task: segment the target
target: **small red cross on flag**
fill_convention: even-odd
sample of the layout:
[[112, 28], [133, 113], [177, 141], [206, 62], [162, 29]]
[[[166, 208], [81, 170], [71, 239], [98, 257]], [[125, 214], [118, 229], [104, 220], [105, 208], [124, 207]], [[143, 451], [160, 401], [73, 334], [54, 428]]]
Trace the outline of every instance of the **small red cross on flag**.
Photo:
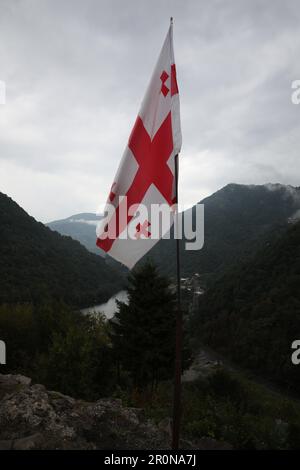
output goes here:
[[[158, 231], [154, 229], [158, 222], [154, 220], [151, 208], [155, 205], [161, 206], [167, 204], [170, 209], [175, 201], [175, 156], [179, 153], [181, 146], [181, 136], [179, 98], [173, 47], [173, 27], [171, 23], [159, 57], [127, 145], [109, 193], [104, 219], [97, 228], [97, 245], [110, 255], [130, 268], [156, 244], [159, 239], [169, 230], [173, 220], [171, 216], [169, 225]], [[159, 231], [160, 235], [156, 237], [152, 235]]]
[[143, 236], [147, 238], [151, 236], [151, 232], [148, 231], [148, 227], [151, 225], [146, 219], [145, 222], [141, 225], [139, 222], [136, 227], [136, 232], [135, 237], [137, 238], [141, 238], [139, 237]]

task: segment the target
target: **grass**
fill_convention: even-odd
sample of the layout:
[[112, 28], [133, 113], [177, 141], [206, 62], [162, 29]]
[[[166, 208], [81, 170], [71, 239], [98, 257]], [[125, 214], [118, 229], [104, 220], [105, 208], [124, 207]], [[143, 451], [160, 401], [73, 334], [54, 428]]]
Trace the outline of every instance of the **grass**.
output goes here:
[[[265, 386], [248, 379], [242, 373], [229, 371], [219, 367], [208, 376], [198, 378], [195, 382], [184, 383], [182, 392], [183, 402], [182, 437], [196, 443], [199, 439], [205, 437], [228, 443], [235, 449], [300, 449], [300, 404], [296, 401], [270, 390]], [[147, 416], [158, 423], [167, 417], [171, 418], [172, 414], [173, 387], [171, 382], [164, 382], [159, 384], [151, 399], [143, 392], [136, 392], [129, 395], [123, 393], [122, 398], [128, 406], [143, 407]]]

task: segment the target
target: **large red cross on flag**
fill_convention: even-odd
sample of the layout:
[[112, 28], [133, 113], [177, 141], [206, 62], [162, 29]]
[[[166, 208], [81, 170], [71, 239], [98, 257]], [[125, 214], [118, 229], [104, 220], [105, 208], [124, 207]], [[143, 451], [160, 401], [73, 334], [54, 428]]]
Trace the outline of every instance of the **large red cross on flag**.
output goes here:
[[[109, 194], [105, 211], [106, 215], [97, 228], [97, 245], [110, 255], [130, 268], [156, 244], [159, 237], [152, 237], [152, 232], [158, 221], [153, 219], [151, 208], [154, 204], [172, 207], [175, 202], [175, 156], [179, 153], [181, 146], [180, 111], [173, 46], [173, 27], [171, 23], [159, 57], [138, 115]], [[169, 225], [160, 230], [160, 238], [168, 231], [173, 221], [171, 216]]]

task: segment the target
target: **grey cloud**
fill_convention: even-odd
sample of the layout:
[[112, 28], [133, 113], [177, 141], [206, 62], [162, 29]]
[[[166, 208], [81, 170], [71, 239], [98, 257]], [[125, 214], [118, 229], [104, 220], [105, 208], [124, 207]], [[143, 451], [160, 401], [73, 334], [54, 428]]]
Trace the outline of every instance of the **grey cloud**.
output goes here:
[[[0, 190], [8, 193], [40, 220], [47, 221], [83, 211], [95, 210], [98, 202], [105, 200], [124, 148], [168, 26], [169, 16], [175, 17], [174, 37], [181, 101], [183, 137], [180, 190], [182, 202], [191, 205], [228, 182], [253, 183], [277, 182], [299, 185], [299, 107], [291, 104], [291, 82], [299, 77], [300, 36], [299, 32], [300, 6], [299, 1], [233, 0], [180, 1], [110, 0], [0, 0], [0, 79], [7, 83], [7, 104], [0, 107]], [[59, 202], [53, 200], [53, 194], [59, 195]]]

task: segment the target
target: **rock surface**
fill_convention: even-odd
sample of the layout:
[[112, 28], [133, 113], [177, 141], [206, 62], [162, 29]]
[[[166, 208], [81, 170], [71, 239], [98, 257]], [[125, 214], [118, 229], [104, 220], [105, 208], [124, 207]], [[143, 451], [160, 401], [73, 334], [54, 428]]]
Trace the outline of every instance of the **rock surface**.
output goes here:
[[[144, 417], [143, 410], [135, 408], [123, 407], [120, 399], [101, 399], [95, 402], [88, 402], [75, 399], [57, 392], [47, 390], [43, 385], [31, 383], [31, 379], [20, 375], [0, 375], [0, 450], [63, 449], [170, 449], [170, 424], [168, 420], [164, 420], [158, 426]], [[199, 442], [196, 446], [187, 441], [182, 441], [182, 448], [203, 448], [203, 442]], [[218, 442], [205, 443], [204, 448], [218, 448]]]
[[102, 399], [91, 403], [69, 397], [57, 392], [49, 391], [42, 385], [36, 384], [32, 386], [30, 378], [18, 375], [0, 375], [0, 449], [143, 449], [163, 449], [169, 447], [169, 437], [165, 431], [144, 418], [142, 410], [133, 408], [123, 407], [120, 399]]

